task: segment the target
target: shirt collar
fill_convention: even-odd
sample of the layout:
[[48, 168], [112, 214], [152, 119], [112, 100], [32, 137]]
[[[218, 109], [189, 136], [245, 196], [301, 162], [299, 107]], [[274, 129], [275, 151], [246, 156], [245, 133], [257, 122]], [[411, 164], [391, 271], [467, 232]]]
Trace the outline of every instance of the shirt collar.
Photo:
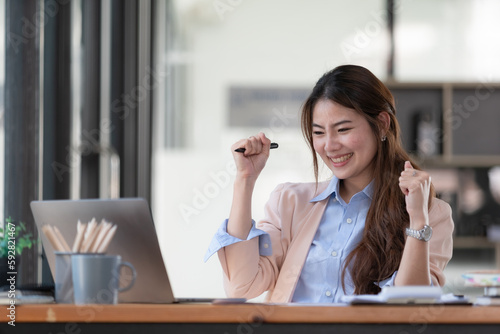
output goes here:
[[[335, 176], [333, 176], [333, 177], [325, 190], [321, 193], [309, 201], [312, 202], [316, 202], [321, 201], [331, 196], [332, 195], [336, 197], [339, 191], [339, 179]], [[372, 199], [373, 193], [374, 180], [372, 180], [362, 191], [365, 195], [371, 199]]]

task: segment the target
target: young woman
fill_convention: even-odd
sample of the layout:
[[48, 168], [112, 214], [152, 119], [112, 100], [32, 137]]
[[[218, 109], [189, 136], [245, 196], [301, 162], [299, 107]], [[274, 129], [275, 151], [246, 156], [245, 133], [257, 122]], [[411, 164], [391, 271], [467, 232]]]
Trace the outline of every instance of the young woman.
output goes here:
[[[320, 78], [304, 105], [302, 112], [302, 130], [312, 152], [315, 176], [318, 180], [318, 155], [333, 174], [332, 180], [324, 182], [279, 185], [271, 195], [265, 210], [267, 216], [256, 225], [251, 216], [251, 202], [254, 186], [269, 157], [270, 141], [263, 133], [234, 143], [232, 149], [237, 168], [231, 213], [215, 236], [208, 254], [218, 253], [224, 273], [224, 283], [227, 294], [232, 297], [254, 298], [268, 290], [267, 300], [271, 302], [304, 302], [311, 303], [339, 302], [341, 295], [378, 293], [385, 285], [444, 285], [443, 270], [452, 255], [452, 239], [453, 223], [449, 205], [435, 197], [430, 176], [416, 165], [402, 148], [393, 96], [383, 83], [368, 70], [360, 66], [347, 65], [337, 67]], [[244, 153], [233, 152], [237, 148], [245, 148]]]

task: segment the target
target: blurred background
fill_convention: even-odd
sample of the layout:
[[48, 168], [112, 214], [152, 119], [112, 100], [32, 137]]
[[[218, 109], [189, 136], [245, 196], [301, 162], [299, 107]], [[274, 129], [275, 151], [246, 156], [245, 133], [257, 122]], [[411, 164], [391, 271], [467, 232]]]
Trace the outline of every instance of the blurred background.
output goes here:
[[[445, 290], [459, 294], [483, 291], [464, 287], [462, 272], [500, 268], [500, 75], [499, 2], [495, 0], [352, 0], [125, 0], [0, 0], [0, 174], [0, 207], [3, 216], [25, 221], [36, 234], [28, 204], [33, 199], [144, 197], [150, 202], [165, 262], [176, 297], [223, 297], [222, 272], [216, 255], [204, 264], [203, 257], [214, 232], [230, 212], [234, 166], [229, 147], [237, 140], [263, 131], [281, 146], [273, 152], [255, 190], [253, 218], [260, 219], [270, 192], [281, 182], [314, 181], [311, 156], [299, 129], [300, 107], [321, 74], [341, 64], [358, 64], [368, 68], [391, 88], [395, 97], [404, 146], [431, 175], [439, 196], [452, 205], [455, 224], [455, 254], [446, 271], [448, 282]], [[49, 281], [40, 246], [24, 254], [23, 278], [27, 284]], [[329, 170], [321, 168], [321, 179], [330, 178]]]

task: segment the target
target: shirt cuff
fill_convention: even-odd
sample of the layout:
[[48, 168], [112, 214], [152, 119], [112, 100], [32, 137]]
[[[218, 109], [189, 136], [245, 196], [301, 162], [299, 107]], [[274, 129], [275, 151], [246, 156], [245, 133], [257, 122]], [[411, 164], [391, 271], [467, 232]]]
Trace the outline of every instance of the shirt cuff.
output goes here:
[[394, 282], [398, 271], [396, 270], [391, 277], [388, 278], [380, 282], [375, 282], [376, 286], [377, 285], [382, 289], [383, 287], [394, 286]]
[[233, 236], [227, 233], [227, 224], [228, 220], [226, 219], [219, 228], [212, 239], [212, 240], [206, 253], [204, 259], [205, 262], [215, 253], [222, 248], [238, 242], [249, 240], [259, 236], [259, 254], [263, 256], [268, 256], [272, 255], [272, 248], [271, 239], [268, 233], [255, 227], [255, 222], [256, 221], [252, 220], [252, 226], [246, 240], [240, 239]]

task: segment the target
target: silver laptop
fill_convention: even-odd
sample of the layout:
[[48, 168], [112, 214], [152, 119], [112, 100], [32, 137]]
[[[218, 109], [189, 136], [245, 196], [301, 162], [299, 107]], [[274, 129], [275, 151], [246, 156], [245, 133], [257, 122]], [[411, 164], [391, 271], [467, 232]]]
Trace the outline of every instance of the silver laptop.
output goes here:
[[76, 235], [78, 219], [84, 224], [95, 218], [98, 222], [102, 219], [117, 225], [116, 233], [106, 253], [120, 255], [123, 261], [130, 262], [135, 268], [137, 272], [136, 282], [130, 290], [119, 293], [119, 302], [128, 303], [171, 303], [176, 302], [174, 297], [160, 249], [156, 232], [149, 204], [142, 198], [123, 198], [123, 199], [70, 200], [36, 201], [31, 202], [31, 207], [53, 277], [55, 277], [55, 259], [54, 250], [50, 242], [42, 232], [41, 227], [45, 224], [57, 226], [63, 236], [71, 246]]

